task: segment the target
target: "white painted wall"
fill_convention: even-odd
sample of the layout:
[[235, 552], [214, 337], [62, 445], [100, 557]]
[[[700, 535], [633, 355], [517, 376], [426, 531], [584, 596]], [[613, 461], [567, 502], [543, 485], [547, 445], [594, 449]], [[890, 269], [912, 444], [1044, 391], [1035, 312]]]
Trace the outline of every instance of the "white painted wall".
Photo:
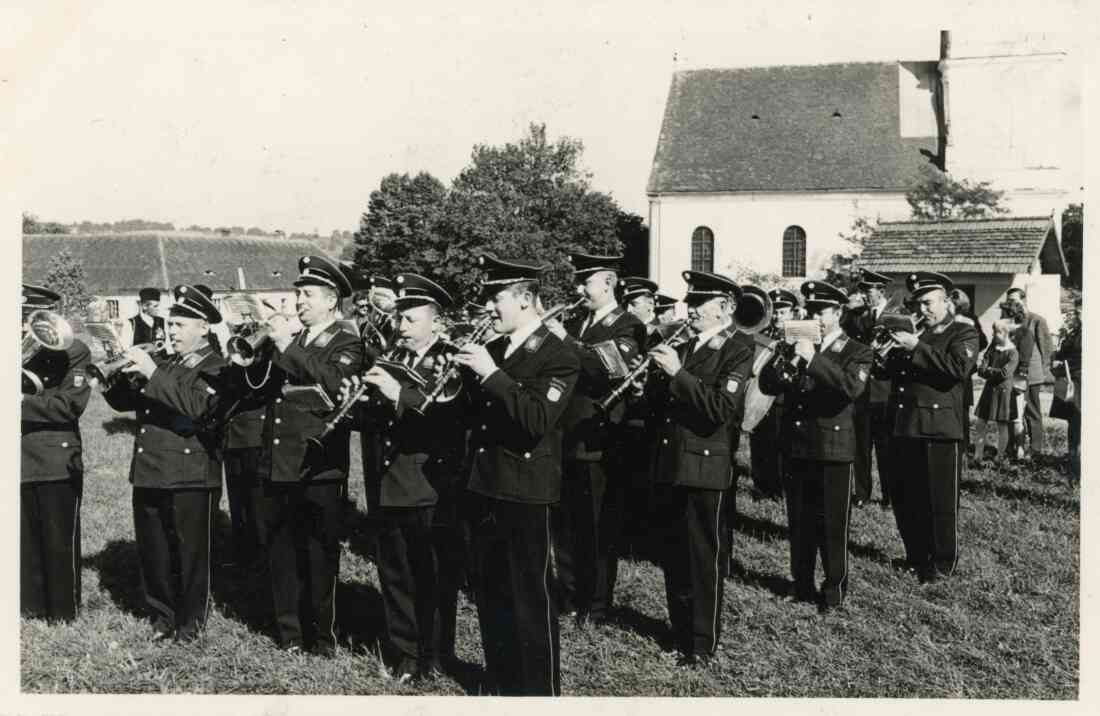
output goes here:
[[708, 226], [715, 234], [715, 272], [734, 274], [739, 264], [751, 266], [760, 271], [782, 273], [782, 233], [791, 225], [801, 226], [806, 233], [808, 276], [818, 276], [833, 254], [848, 250], [838, 234], [848, 231], [856, 217], [864, 216], [885, 221], [907, 219], [909, 208], [902, 193], [807, 192], [788, 193], [663, 194], [650, 196], [650, 275], [660, 286], [662, 291], [674, 296], [681, 295], [684, 287], [680, 272], [691, 268], [691, 236], [697, 226]]

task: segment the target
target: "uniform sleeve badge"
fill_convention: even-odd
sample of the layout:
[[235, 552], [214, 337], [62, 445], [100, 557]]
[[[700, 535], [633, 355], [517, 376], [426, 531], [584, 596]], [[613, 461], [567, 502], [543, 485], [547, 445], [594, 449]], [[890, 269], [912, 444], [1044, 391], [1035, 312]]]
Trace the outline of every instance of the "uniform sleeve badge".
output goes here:
[[736, 393], [739, 386], [739, 381], [731, 377], [726, 384], [726, 391], [732, 394]]
[[859, 378], [861, 382], [865, 382], [868, 377], [868, 372], [864, 369], [860, 369], [858, 373]]
[[351, 365], [352, 361], [351, 357], [346, 354], [341, 354], [338, 358], [338, 362], [343, 365]]
[[625, 341], [617, 344], [621, 353], [625, 355], [629, 354], [632, 350], [631, 344]]
[[85, 376], [82, 371], [74, 372], [73, 381], [75, 388], [82, 388], [85, 382]]
[[970, 347], [965, 347], [964, 349], [968, 359], [973, 357], [973, 352]]
[[560, 400], [566, 387], [564, 382], [556, 378], [551, 378], [547, 394], [547, 399], [551, 402], [555, 403]]

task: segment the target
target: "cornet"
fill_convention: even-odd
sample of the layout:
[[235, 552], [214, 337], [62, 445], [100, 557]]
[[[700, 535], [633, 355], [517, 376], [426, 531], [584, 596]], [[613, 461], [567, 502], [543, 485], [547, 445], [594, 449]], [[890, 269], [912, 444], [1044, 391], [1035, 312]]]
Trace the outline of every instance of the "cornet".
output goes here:
[[22, 340], [22, 394], [37, 395], [44, 390], [48, 378], [44, 379], [25, 367], [42, 349], [53, 351], [66, 351], [73, 344], [73, 332], [69, 323], [59, 314], [45, 310], [36, 310], [28, 318], [29, 328]]
[[[91, 364], [87, 369], [87, 373], [90, 380], [105, 386], [117, 376], [121, 370], [133, 364], [132, 360], [123, 354], [100, 362]], [[135, 344], [132, 348], [138, 348], [150, 354], [158, 353], [164, 349], [165, 341], [158, 341], [154, 343]]]

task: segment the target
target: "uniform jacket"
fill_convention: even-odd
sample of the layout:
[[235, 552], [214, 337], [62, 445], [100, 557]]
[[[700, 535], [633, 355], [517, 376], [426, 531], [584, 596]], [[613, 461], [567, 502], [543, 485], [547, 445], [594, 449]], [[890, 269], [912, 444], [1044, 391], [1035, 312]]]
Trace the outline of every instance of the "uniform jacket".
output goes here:
[[340, 322], [334, 322], [321, 332], [308, 346], [303, 343], [304, 331], [283, 352], [273, 351], [271, 376], [264, 389], [266, 410], [263, 421], [263, 450], [258, 472], [273, 482], [326, 481], [346, 479], [349, 465], [349, 427], [346, 420], [327, 437], [321, 447], [307, 440], [320, 434], [331, 415], [329, 410], [310, 410], [284, 397], [285, 387], [320, 385], [335, 404], [342, 380], [360, 371], [364, 344]]
[[219, 402], [217, 418], [224, 430], [224, 450], [258, 448], [263, 445], [263, 429], [268, 400], [266, 379], [270, 382], [271, 376], [265, 371], [266, 366], [255, 365], [247, 368], [233, 364], [225, 366], [221, 377], [222, 387], [228, 398]]
[[219, 437], [207, 428], [219, 393], [218, 375], [225, 363], [209, 344], [205, 343], [189, 354], [154, 357], [158, 367], [144, 387], [139, 388], [128, 379], [119, 379], [104, 395], [110, 405], [120, 411], [134, 410], [138, 425], [129, 479], [135, 487], [169, 489], [217, 487], [221, 484], [221, 461], [219, 451]]
[[604, 317], [581, 331], [589, 315], [585, 314], [574, 317], [564, 325], [567, 335], [563, 341], [574, 351], [580, 365], [580, 372], [575, 390], [566, 411], [564, 419], [566, 456], [571, 459], [598, 460], [608, 440], [612, 426], [623, 422], [626, 407], [620, 402], [606, 417], [598, 413], [595, 404], [617, 386], [617, 381], [612, 380], [596, 352], [589, 346], [609, 340], [614, 341], [624, 361], [628, 363], [636, 357], [646, 340], [646, 327], [641, 321], [621, 307], [617, 307]]
[[963, 420], [968, 419], [963, 387], [978, 358], [978, 334], [974, 327], [948, 316], [944, 321], [923, 331], [913, 352], [896, 349], [891, 352], [885, 368], [895, 381], [890, 406], [895, 412], [893, 432], [894, 436], [959, 440], [963, 435]]
[[738, 429], [745, 389], [752, 368], [753, 348], [750, 342], [734, 338], [732, 330], [726, 327], [693, 352], [694, 340], [677, 348], [683, 367], [670, 379], [662, 370], [655, 374], [646, 387], [645, 398], [649, 403], [656, 423], [653, 467], [655, 482], [719, 490], [730, 487], [733, 456], [731, 452], [731, 433]]
[[786, 449], [792, 458], [823, 461], [850, 462], [854, 460], [856, 447], [853, 417], [854, 405], [865, 392], [871, 368], [872, 353], [869, 347], [841, 333], [825, 350], [817, 352], [804, 371], [801, 380], [795, 385], [781, 384], [771, 362], [761, 370], [760, 391], [774, 395], [786, 393], [786, 400], [781, 431]]
[[67, 351], [40, 350], [25, 367], [43, 379], [44, 389], [39, 395], [24, 395], [21, 404], [21, 482], [39, 482], [73, 479], [80, 480], [83, 473], [81, 441], [79, 419], [86, 407], [91, 391], [84, 372], [91, 359], [90, 349], [82, 342], [75, 339]]
[[[396, 507], [414, 507], [436, 505], [441, 499], [453, 503], [464, 455], [467, 397], [464, 388], [451, 400], [425, 405], [426, 392], [430, 392], [436, 373], [436, 366], [443, 363], [450, 348], [446, 341], [438, 339], [428, 349], [412, 370], [429, 382], [423, 391], [414, 385], [404, 385], [395, 404], [375, 389], [368, 392], [370, 398], [364, 405], [365, 418], [363, 423], [371, 435], [364, 458], [364, 474], [369, 506]], [[389, 357], [402, 362], [409, 352], [399, 348]]]
[[531, 504], [555, 504], [560, 498], [562, 466], [562, 418], [577, 383], [580, 367], [576, 352], [541, 325], [532, 335], [507, 358], [503, 357], [510, 341], [507, 335], [488, 343], [488, 351], [500, 368], [482, 382], [469, 375], [471, 436], [470, 443], [472, 466], [468, 489], [476, 493], [501, 500]]
[[[851, 338], [867, 347], [871, 346], [874, 339], [876, 320], [871, 308], [867, 308], [859, 312], [852, 314], [853, 318], [844, 328]], [[873, 373], [871, 377], [866, 383], [866, 389], [863, 395], [863, 399], [870, 403], [882, 404], [888, 402], [891, 391], [891, 380]], [[898, 314], [894, 308], [887, 304], [883, 309], [882, 314]]]

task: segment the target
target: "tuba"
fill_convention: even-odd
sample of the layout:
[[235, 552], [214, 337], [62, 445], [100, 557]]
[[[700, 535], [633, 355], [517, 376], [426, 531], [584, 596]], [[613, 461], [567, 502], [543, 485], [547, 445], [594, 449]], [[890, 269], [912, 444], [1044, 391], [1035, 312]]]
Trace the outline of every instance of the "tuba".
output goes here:
[[29, 362], [43, 349], [54, 351], [66, 351], [73, 343], [74, 335], [70, 324], [58, 313], [41, 309], [33, 312], [28, 318], [29, 327], [22, 340], [22, 394], [38, 395], [44, 390], [49, 379], [38, 375], [26, 368]]
[[747, 334], [757, 333], [771, 325], [773, 310], [771, 299], [765, 291], [757, 286], [747, 284], [742, 286], [742, 293], [732, 317], [733, 325], [739, 330]]

